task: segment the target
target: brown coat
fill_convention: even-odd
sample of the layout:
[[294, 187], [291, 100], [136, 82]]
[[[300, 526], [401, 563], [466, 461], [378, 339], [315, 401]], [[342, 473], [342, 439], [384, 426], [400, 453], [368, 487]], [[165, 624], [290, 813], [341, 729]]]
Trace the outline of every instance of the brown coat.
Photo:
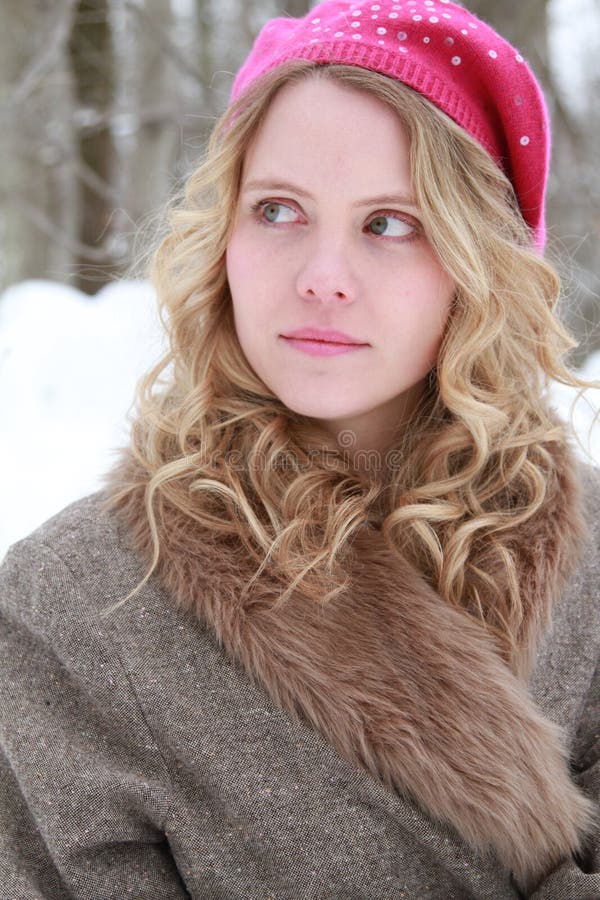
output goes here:
[[[351, 591], [323, 611], [301, 597], [274, 613], [278, 586], [264, 575], [242, 601], [243, 588], [253, 571], [240, 547], [195, 531], [175, 517], [164, 526], [169, 539], [160, 575], [110, 617], [98, 615], [138, 583], [147, 535], [139, 495], [117, 521], [95, 498], [79, 502], [10, 553], [0, 580], [2, 659], [1, 735], [7, 796], [1, 834], [7, 898], [193, 897], [198, 898], [412, 898], [418, 900], [531, 897], [564, 900], [600, 899], [600, 843], [588, 817], [600, 794], [598, 650], [600, 646], [600, 608], [597, 601], [598, 535], [555, 607], [553, 633], [540, 644], [530, 688], [503, 664], [491, 639], [465, 613], [447, 607], [417, 573], [388, 553], [377, 531], [366, 530], [357, 541]], [[561, 570], [575, 516], [567, 477], [563, 489], [521, 539], [530, 603], [544, 604]], [[593, 474], [585, 488], [589, 524], [598, 523], [600, 482]]]

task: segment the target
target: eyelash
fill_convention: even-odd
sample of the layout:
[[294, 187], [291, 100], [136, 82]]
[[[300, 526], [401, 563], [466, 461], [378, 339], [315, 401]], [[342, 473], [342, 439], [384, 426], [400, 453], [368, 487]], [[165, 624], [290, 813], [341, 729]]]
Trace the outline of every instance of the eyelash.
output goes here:
[[[402, 215], [396, 211], [386, 210], [382, 210], [372, 215], [367, 222], [365, 227], [377, 217], [391, 217], [396, 218], [414, 229], [413, 233], [402, 237], [391, 238], [384, 235], [378, 235], [371, 232], [370, 236], [377, 240], [394, 240], [400, 243], [409, 243], [417, 239], [422, 234], [420, 224], [410, 217]], [[289, 204], [281, 201], [270, 199], [257, 201], [257, 202], [251, 205], [251, 212], [260, 224], [269, 227], [276, 226], [278, 223], [273, 223], [265, 220], [260, 214], [268, 205], [274, 204], [285, 206], [290, 209], [294, 210], [295, 208]], [[295, 224], [293, 223], [280, 223], [278, 224]]]

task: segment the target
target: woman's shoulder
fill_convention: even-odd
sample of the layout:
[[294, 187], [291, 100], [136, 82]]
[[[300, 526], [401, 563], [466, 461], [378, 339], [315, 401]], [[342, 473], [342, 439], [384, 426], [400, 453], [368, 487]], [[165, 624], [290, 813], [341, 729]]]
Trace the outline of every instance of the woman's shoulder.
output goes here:
[[80, 573], [83, 569], [87, 570], [93, 560], [100, 562], [104, 556], [114, 559], [118, 555], [128, 555], [127, 543], [115, 515], [106, 509], [102, 492], [97, 492], [73, 502], [43, 523], [30, 534], [12, 545], [7, 551], [5, 562], [12, 566], [16, 563], [35, 565], [44, 556], [55, 556], [74, 572]]
[[85, 682], [105, 675], [97, 670], [97, 659], [107, 657], [122, 675], [138, 663], [141, 667], [152, 654], [164, 652], [164, 635], [176, 635], [190, 644], [195, 654], [209, 662], [214, 642], [208, 639], [207, 628], [189, 611], [183, 610], [156, 577], [152, 576], [144, 583], [147, 567], [145, 560], [134, 547], [128, 531], [115, 511], [108, 508], [105, 494], [100, 492], [79, 500], [64, 509], [9, 549], [0, 568], [0, 630], [16, 635], [23, 634], [38, 647], [36, 653], [40, 659], [49, 649], [61, 656], [66, 667], [80, 671]]
[[577, 472], [577, 479], [579, 486], [581, 516], [583, 520], [583, 527], [578, 556], [578, 562], [566, 584], [562, 596], [557, 605], [557, 611], [564, 607], [585, 609], [587, 615], [593, 617], [600, 630], [600, 606], [597, 589], [600, 572], [600, 468], [580, 462]]
[[[579, 478], [581, 491], [582, 513], [587, 531], [581, 550], [581, 560], [572, 580], [572, 584], [580, 587], [583, 582], [589, 583], [590, 589], [596, 594], [600, 572], [600, 467], [585, 464], [581, 464], [579, 470]], [[595, 607], [600, 617], [600, 604], [596, 600]]]
[[555, 605], [551, 627], [540, 648], [532, 683], [533, 695], [548, 716], [561, 725], [572, 735], [577, 727], [584, 701], [597, 670], [600, 656], [600, 597], [598, 589], [600, 577], [600, 469], [590, 466], [582, 466], [580, 470], [580, 482], [582, 493], [582, 510], [587, 528], [587, 536], [583, 541], [579, 563], [573, 571]]
[[584, 506], [590, 507], [591, 510], [596, 511], [600, 508], [600, 467], [586, 463], [581, 463], [579, 469], [580, 479], [583, 491]]
[[[104, 612], [125, 598], [144, 579], [145, 566], [133, 548], [116, 514], [106, 507], [104, 494], [99, 492], [76, 501], [45, 522], [28, 536], [10, 547], [0, 567], [0, 613], [48, 635], [71, 626], [76, 631], [85, 620], [87, 627], [92, 621], [104, 622]], [[146, 589], [143, 596], [164, 608], [168, 607], [167, 598], [154, 580]]]

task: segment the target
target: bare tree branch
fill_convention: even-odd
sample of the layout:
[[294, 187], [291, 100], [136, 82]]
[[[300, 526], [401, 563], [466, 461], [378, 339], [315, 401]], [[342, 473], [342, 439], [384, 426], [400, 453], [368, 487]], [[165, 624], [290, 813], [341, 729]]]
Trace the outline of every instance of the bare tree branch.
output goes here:
[[308, 11], [311, 5], [310, 0], [286, 0], [285, 5], [285, 14], [295, 18], [303, 17]]
[[69, 165], [82, 182], [92, 191], [107, 201], [119, 204], [121, 201], [120, 193], [109, 183], [100, 176], [78, 156], [71, 156], [68, 160]]
[[155, 25], [150, 16], [146, 13], [144, 9], [132, 0], [124, 0], [123, 6], [137, 17], [156, 43], [165, 54], [184, 72], [195, 79], [198, 83], [204, 87], [204, 77], [202, 71], [190, 63], [184, 55], [179, 50]]
[[60, 48], [67, 40], [71, 30], [76, 0], [63, 0], [60, 13], [54, 27], [50, 32], [44, 44], [43, 50], [34, 56], [29, 65], [23, 73], [9, 98], [7, 105], [14, 107], [20, 106], [31, 94], [59, 55]]
[[[85, 185], [100, 196], [112, 203], [120, 204], [121, 200], [120, 192], [99, 175], [76, 154], [65, 152], [66, 148], [61, 145], [51, 145], [57, 152], [57, 157], [53, 165], [66, 164], [70, 169], [80, 180]], [[15, 146], [20, 154], [22, 159], [37, 163], [39, 162], [39, 148], [31, 146], [31, 142], [18, 135], [15, 138]]]
[[132, 111], [115, 109], [102, 113], [97, 111], [92, 125], [80, 126], [80, 130], [88, 137], [107, 128], [113, 127], [124, 114], [128, 116], [131, 114], [134, 119], [136, 127], [147, 125], [157, 126], [170, 124], [177, 126], [181, 126], [182, 112], [180, 105], [176, 106], [177, 98], [172, 103], [153, 106]]
[[46, 216], [41, 210], [22, 198], [9, 193], [0, 196], [0, 200], [7, 201], [15, 209], [19, 211], [42, 232], [77, 256], [83, 257], [97, 263], [113, 263], [118, 262], [111, 253], [102, 248], [92, 246], [83, 243], [57, 228], [56, 223]]

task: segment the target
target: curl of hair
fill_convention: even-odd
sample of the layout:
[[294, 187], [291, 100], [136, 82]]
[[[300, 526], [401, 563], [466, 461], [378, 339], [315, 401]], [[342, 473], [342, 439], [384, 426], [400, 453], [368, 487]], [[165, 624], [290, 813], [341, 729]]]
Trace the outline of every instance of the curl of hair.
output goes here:
[[[561, 283], [555, 268], [538, 255], [509, 181], [483, 149], [460, 128], [419, 94], [390, 78], [360, 68], [298, 61], [279, 67], [262, 78], [217, 124], [200, 167], [188, 179], [184, 198], [170, 210], [169, 231], [156, 252], [151, 270], [170, 344], [169, 352], [140, 384], [132, 436], [132, 451], [147, 475], [145, 503], [154, 546], [153, 572], [161, 557], [160, 511], [166, 503], [214, 534], [239, 537], [258, 564], [256, 576], [265, 569], [282, 581], [281, 605], [298, 589], [318, 603], [328, 603], [345, 588], [353, 535], [367, 523], [379, 525], [387, 544], [410, 560], [448, 603], [465, 609], [496, 634], [505, 657], [513, 663], [528, 626], [513, 550], [515, 530], [539, 511], [555, 472], [550, 445], [564, 445], [568, 437], [549, 409], [545, 394], [548, 379], [585, 387], [562, 363], [573, 342], [554, 314]], [[409, 134], [414, 187], [426, 236], [457, 286], [437, 365], [414, 421], [392, 448], [393, 464], [359, 472], [341, 446], [314, 423], [286, 408], [249, 367], [235, 333], [224, 257], [234, 217], [245, 152], [277, 91], [291, 81], [306, 77], [331, 78], [347, 88], [369, 92], [397, 113]], [[124, 487], [114, 503], [124, 503], [128, 488]]]

